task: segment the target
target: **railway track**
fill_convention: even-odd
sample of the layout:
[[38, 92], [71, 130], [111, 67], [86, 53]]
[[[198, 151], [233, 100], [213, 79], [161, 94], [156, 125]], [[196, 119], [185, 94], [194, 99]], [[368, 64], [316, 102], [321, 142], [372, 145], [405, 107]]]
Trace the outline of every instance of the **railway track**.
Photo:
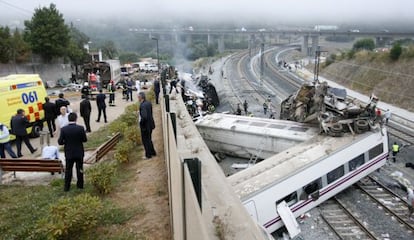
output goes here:
[[380, 208], [387, 212], [391, 217], [396, 219], [400, 224], [400, 226], [406, 228], [408, 232], [414, 235], [414, 222], [408, 219], [407, 212], [408, 214], [408, 203], [397, 194], [392, 191], [388, 188], [372, 177], [368, 177], [356, 184], [357, 187], [373, 201], [380, 206]]
[[336, 235], [340, 239], [379, 239], [357, 218], [340, 200], [334, 197], [321, 204], [319, 208], [320, 212], [320, 215], [330, 228]]
[[399, 140], [404, 144], [402, 145], [414, 145], [414, 136], [413, 132], [408, 129], [403, 125], [400, 123], [392, 121], [391, 120], [387, 126], [388, 128], [388, 133]]

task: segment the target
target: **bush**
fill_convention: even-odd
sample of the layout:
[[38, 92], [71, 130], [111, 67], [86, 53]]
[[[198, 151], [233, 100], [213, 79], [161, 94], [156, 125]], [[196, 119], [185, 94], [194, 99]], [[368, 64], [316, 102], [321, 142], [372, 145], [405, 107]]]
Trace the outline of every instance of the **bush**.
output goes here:
[[94, 197], [88, 194], [81, 194], [72, 198], [63, 198], [54, 204], [50, 206], [49, 211], [46, 216], [37, 222], [38, 229], [36, 238], [57, 239], [78, 239], [81, 235], [86, 233], [93, 228], [97, 226], [100, 214], [103, 208], [103, 204], [98, 197]]
[[357, 51], [362, 50], [367, 50], [372, 51], [375, 47], [375, 43], [373, 39], [367, 38], [366, 39], [362, 39], [357, 41], [353, 46], [353, 50]]
[[402, 48], [400, 44], [399, 43], [395, 43], [397, 44], [394, 44], [390, 51], [389, 55], [391, 59], [395, 61], [399, 59], [399, 58], [402, 53]]
[[335, 62], [336, 58], [336, 54], [332, 54], [326, 58], [325, 67], [326, 67]]
[[350, 50], [347, 54], [347, 59], [352, 59], [355, 55], [356, 52], [354, 50]]
[[111, 162], [113, 163], [103, 163], [97, 164], [91, 167], [86, 170], [86, 175], [89, 181], [97, 191], [101, 194], [106, 194], [110, 192], [112, 188], [112, 185], [113, 181], [116, 171], [117, 167], [115, 163]]
[[132, 142], [126, 139], [123, 139], [116, 145], [115, 152], [114, 156], [116, 160], [120, 163], [124, 163], [129, 162], [129, 154], [134, 146], [135, 145], [130, 143]]

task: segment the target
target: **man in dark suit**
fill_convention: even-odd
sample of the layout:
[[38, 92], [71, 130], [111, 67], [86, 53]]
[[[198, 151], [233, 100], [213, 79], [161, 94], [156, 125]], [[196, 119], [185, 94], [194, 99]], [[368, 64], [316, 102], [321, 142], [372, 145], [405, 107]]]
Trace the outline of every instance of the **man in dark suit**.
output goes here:
[[86, 129], [86, 132], [91, 132], [90, 123], [91, 105], [88, 95], [82, 95], [83, 100], [80, 103], [80, 114], [84, 121]]
[[155, 98], [156, 104], [159, 104], [159, 100], [160, 86], [160, 82], [158, 78], [157, 77], [154, 81], [154, 88]]
[[153, 145], [152, 138], [152, 131], [155, 127], [155, 125], [152, 112], [152, 105], [150, 102], [146, 101], [146, 97], [144, 92], [139, 92], [138, 97], [139, 103], [140, 101], [139, 114], [139, 122], [141, 133], [142, 142], [144, 146], [145, 151], [145, 155], [144, 159], [149, 159], [153, 156], [157, 156]]
[[104, 121], [106, 123], [107, 123], [106, 108], [105, 98], [106, 99], [105, 93], [104, 95], [101, 88], [99, 91], [99, 93], [96, 97], [96, 101], [98, 110], [98, 119], [95, 121], [98, 122], [100, 121], [101, 114], [103, 111]]
[[45, 103], [43, 104], [43, 108], [45, 115], [45, 120], [46, 120], [50, 135], [53, 139], [53, 132], [57, 131], [56, 130], [55, 120], [57, 116], [56, 115], [56, 104], [51, 102], [50, 101], [49, 97], [45, 97]]
[[71, 104], [70, 103], [66, 98], [65, 100], [64, 95], [63, 93], [59, 93], [59, 98], [55, 100], [56, 110], [56, 116], [60, 114], [60, 109], [63, 105], [64, 106], [68, 109], [70, 109], [67, 107]]
[[12, 117], [10, 125], [11, 126], [12, 132], [16, 137], [17, 157], [22, 157], [21, 149], [22, 141], [24, 142], [29, 149], [31, 153], [37, 152], [37, 148], [33, 148], [33, 147], [30, 142], [27, 132], [26, 128], [28, 127], [30, 123], [25, 115], [25, 111], [22, 109], [18, 109], [16, 115]]
[[76, 113], [71, 112], [68, 117], [70, 123], [61, 129], [60, 135], [58, 141], [59, 145], [64, 145], [65, 160], [66, 160], [65, 176], [64, 191], [69, 191], [72, 178], [73, 165], [76, 163], [77, 184], [77, 188], [83, 189], [84, 185], [83, 170], [83, 165], [84, 151], [83, 142], [87, 141], [86, 133], [84, 127], [80, 126], [76, 124], [77, 117]]

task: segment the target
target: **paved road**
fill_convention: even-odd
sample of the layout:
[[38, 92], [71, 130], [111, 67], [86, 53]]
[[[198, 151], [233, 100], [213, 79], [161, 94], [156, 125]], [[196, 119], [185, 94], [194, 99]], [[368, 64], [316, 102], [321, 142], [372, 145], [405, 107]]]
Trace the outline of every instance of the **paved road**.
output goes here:
[[[91, 116], [91, 128], [92, 132], [97, 130], [101, 127], [105, 127], [106, 126], [124, 112], [125, 107], [132, 104], [137, 102], [137, 92], [134, 92], [133, 98], [134, 102], [123, 100], [121, 92], [120, 91], [115, 94], [115, 102], [116, 106], [110, 108], [108, 103], [107, 106], [107, 117], [108, 123], [104, 123], [102, 116], [101, 120], [98, 124], [96, 121], [98, 113], [96, 104], [94, 100], [91, 100], [92, 109]], [[48, 173], [36, 172], [17, 172], [17, 178], [13, 180], [11, 172], [4, 175], [3, 182], [17, 181], [21, 182], [25, 182], [25, 184], [48, 184], [52, 178], [58, 178], [60, 177], [59, 173], [52, 176]], [[80, 94], [76, 94], [68, 93], [67, 98], [71, 104], [70, 106], [72, 110], [78, 114], [77, 124], [84, 126], [83, 118], [79, 117], [79, 112]], [[30, 139], [31, 143], [34, 147], [38, 148], [38, 151], [33, 154], [30, 153], [26, 146], [22, 143], [22, 153], [24, 156], [24, 158], [40, 158], [41, 154], [41, 149], [40, 138], [34, 138]], [[54, 138], [50, 138], [50, 144], [53, 145], [58, 146], [57, 141], [59, 136], [57, 133]], [[64, 164], [64, 155], [62, 151], [60, 154], [60, 159], [62, 159]], [[16, 148], [13, 143], [12, 148], [16, 153]], [[89, 153], [87, 151], [84, 156], [87, 157]], [[47, 131], [47, 126], [43, 129]], [[74, 178], [76, 178], [76, 174], [73, 174]]]

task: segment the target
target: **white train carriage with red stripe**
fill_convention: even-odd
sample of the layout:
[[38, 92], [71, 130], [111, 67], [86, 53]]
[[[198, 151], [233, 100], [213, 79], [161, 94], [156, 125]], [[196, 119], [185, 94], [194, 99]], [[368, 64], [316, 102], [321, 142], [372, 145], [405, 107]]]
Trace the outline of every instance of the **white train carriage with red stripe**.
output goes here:
[[252, 217], [262, 225], [270, 234], [285, 225], [289, 229], [289, 224], [296, 223], [295, 218], [315, 207], [384, 165], [388, 156], [388, 139], [386, 128], [378, 126], [377, 128], [358, 134], [347, 133], [341, 137], [334, 137], [319, 135], [285, 150], [255, 165], [228, 177], [230, 183]]

